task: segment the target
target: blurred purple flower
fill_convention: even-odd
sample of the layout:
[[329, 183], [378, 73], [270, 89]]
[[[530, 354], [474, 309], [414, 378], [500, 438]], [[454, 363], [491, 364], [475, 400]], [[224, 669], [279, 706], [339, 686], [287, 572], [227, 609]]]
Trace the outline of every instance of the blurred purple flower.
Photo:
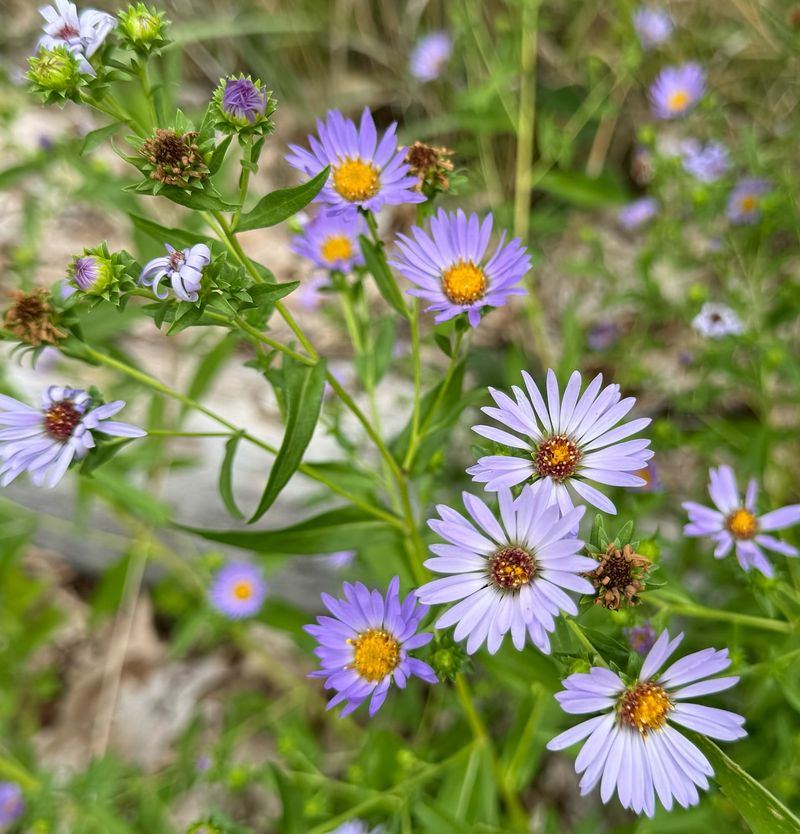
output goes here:
[[267, 584], [259, 567], [243, 562], [233, 562], [224, 566], [215, 574], [209, 590], [209, 599], [213, 607], [219, 612], [230, 619], [237, 620], [254, 616], [261, 610], [267, 591]]
[[442, 31], [429, 34], [419, 39], [411, 53], [410, 60], [410, 72], [413, 77], [422, 83], [433, 81], [439, 77], [452, 52], [452, 38], [447, 32]]
[[303, 227], [302, 232], [294, 237], [290, 247], [292, 251], [308, 259], [317, 266], [328, 271], [336, 270], [347, 273], [364, 264], [359, 242], [359, 235], [368, 235], [368, 229], [364, 218], [360, 216], [353, 217], [323, 211]]
[[683, 116], [693, 109], [705, 93], [706, 73], [699, 64], [691, 62], [676, 66], [668, 67], [662, 70], [651, 87], [649, 93], [653, 115], [660, 119], [671, 119]]
[[744, 328], [739, 316], [728, 306], [718, 302], [706, 302], [692, 321], [692, 328], [707, 338], [718, 339], [728, 335], [738, 335], [742, 333]]
[[674, 25], [670, 16], [665, 10], [649, 6], [643, 6], [634, 11], [633, 22], [635, 30], [642, 46], [646, 50], [654, 49], [669, 39], [674, 29]]
[[771, 190], [771, 184], [766, 180], [758, 178], [745, 178], [738, 181], [730, 192], [726, 209], [726, 216], [733, 225], [750, 225], [756, 223], [761, 217], [761, 198]]
[[596, 351], [603, 351], [608, 349], [616, 342], [619, 337], [620, 333], [619, 327], [613, 322], [600, 322], [593, 325], [589, 330], [587, 336], [587, 343], [590, 349]]
[[623, 228], [629, 231], [636, 231], [648, 224], [657, 216], [659, 209], [658, 201], [652, 197], [643, 197], [632, 202], [621, 209], [618, 214], [618, 221]]
[[711, 183], [722, 177], [731, 167], [730, 157], [727, 148], [719, 142], [710, 142], [704, 145], [695, 139], [687, 139], [681, 143], [680, 154], [684, 170], [689, 174], [704, 183]]
[[25, 807], [21, 788], [16, 782], [0, 782], [0, 826], [11, 825], [24, 813]]
[[657, 635], [655, 629], [649, 621], [629, 628], [623, 629], [625, 635], [631, 648], [641, 656], [647, 655], [655, 643]]

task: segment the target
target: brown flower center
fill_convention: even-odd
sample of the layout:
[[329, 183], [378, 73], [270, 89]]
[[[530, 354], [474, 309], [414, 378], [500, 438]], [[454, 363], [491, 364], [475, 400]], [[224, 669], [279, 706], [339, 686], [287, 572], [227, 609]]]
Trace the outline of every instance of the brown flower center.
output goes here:
[[158, 128], [154, 135], [143, 142], [140, 152], [154, 168], [149, 177], [166, 184], [188, 187], [192, 178], [204, 178], [208, 173], [208, 169], [196, 143], [197, 133], [192, 131], [179, 134], [174, 131]]
[[354, 666], [361, 677], [371, 682], [379, 682], [396, 668], [400, 661], [400, 644], [393, 636], [383, 629], [370, 629], [349, 642], [354, 646]]
[[582, 456], [581, 452], [576, 443], [564, 435], [555, 435], [544, 440], [538, 445], [534, 454], [535, 467], [539, 475], [543, 477], [550, 477], [558, 481], [562, 481], [575, 473]]
[[756, 533], [758, 528], [757, 519], [754, 514], [743, 508], [739, 508], [732, 513], [726, 520], [726, 525], [728, 529], [737, 539], [744, 540], [753, 538]]
[[485, 273], [471, 261], [464, 261], [460, 260], [442, 273], [442, 290], [452, 303], [462, 305], [472, 304], [481, 299], [485, 294], [487, 283]]
[[380, 187], [378, 168], [357, 158], [345, 160], [333, 169], [333, 184], [336, 191], [346, 200], [350, 202], [359, 202], [369, 199], [377, 194]]
[[635, 553], [628, 543], [620, 551], [611, 542], [596, 569], [586, 575], [598, 592], [594, 602], [610, 610], [617, 610], [624, 604], [630, 606], [636, 605], [639, 601], [638, 595], [645, 587], [645, 581], [651, 567], [650, 559]]
[[638, 731], [644, 736], [648, 731], [661, 729], [665, 724], [668, 713], [673, 709], [673, 705], [666, 691], [661, 686], [651, 681], [638, 683], [623, 694], [618, 705], [618, 714], [620, 722]]
[[70, 438], [81, 419], [82, 415], [70, 400], [64, 400], [54, 404], [45, 412], [44, 419], [45, 429], [50, 436], [60, 441], [64, 441]]
[[69, 40], [78, 36], [79, 38], [80, 32], [69, 24], [65, 24], [56, 34], [56, 38], [64, 40]]
[[515, 590], [524, 585], [529, 584], [536, 572], [535, 562], [531, 554], [526, 550], [518, 546], [510, 546], [502, 549], [495, 553], [489, 561], [489, 575], [495, 586], [505, 590]]

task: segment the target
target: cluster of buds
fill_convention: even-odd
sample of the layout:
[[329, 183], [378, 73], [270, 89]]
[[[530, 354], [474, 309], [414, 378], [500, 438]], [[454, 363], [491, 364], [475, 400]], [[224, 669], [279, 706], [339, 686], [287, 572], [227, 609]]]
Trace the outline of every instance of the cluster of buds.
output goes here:
[[50, 292], [42, 287], [28, 292], [16, 290], [11, 293], [12, 303], [5, 313], [3, 319], [3, 328], [22, 342], [34, 347], [58, 344], [67, 335], [56, 327], [57, 314], [50, 303]]
[[430, 146], [418, 141], [408, 148], [405, 160], [410, 165], [409, 174], [418, 178], [417, 190], [430, 199], [437, 193], [449, 190], [450, 186], [450, 175], [454, 169], [454, 163], [450, 158], [455, 152], [444, 147]]
[[651, 560], [635, 552], [631, 544], [626, 544], [620, 549], [616, 542], [609, 542], [605, 553], [601, 557], [597, 568], [586, 576], [598, 591], [594, 603], [610, 610], [618, 610], [624, 605], [629, 607], [639, 603], [638, 595], [645, 587], [644, 581], [648, 575], [652, 564]]

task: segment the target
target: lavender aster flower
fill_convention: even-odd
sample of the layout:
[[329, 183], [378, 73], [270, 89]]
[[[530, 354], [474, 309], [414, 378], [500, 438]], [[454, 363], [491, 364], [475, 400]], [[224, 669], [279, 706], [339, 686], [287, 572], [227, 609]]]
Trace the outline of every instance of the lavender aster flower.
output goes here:
[[38, 42], [37, 48], [51, 49], [57, 46], [66, 46], [80, 62], [80, 71], [94, 77], [96, 73], [88, 60], [102, 45], [106, 37], [116, 27], [116, 20], [112, 15], [96, 10], [86, 10], [78, 15], [76, 5], [66, 0], [56, 0], [55, 5], [41, 7], [39, 11], [46, 22], [43, 28], [45, 33]]
[[648, 50], [653, 49], [669, 39], [674, 29], [674, 24], [669, 14], [664, 10], [649, 6], [643, 6], [634, 11], [633, 20], [634, 27], [643, 49]]
[[643, 468], [634, 472], [634, 474], [640, 477], [645, 481], [645, 485], [641, 487], [642, 491], [646, 493], [655, 493], [663, 491], [663, 484], [660, 478], [658, 467], [655, 462], [651, 459]]
[[409, 68], [411, 74], [414, 78], [423, 83], [432, 81], [438, 78], [450, 57], [452, 50], [452, 38], [447, 32], [439, 31], [430, 34], [419, 39], [411, 53]]
[[318, 137], [308, 136], [312, 151], [290, 144], [291, 153], [285, 158], [288, 163], [312, 178], [327, 166], [331, 166], [330, 178], [315, 200], [329, 205], [337, 213], [346, 212], [351, 215], [358, 207], [375, 212], [385, 205], [424, 202], [426, 197], [414, 190], [418, 180], [409, 174], [409, 165], [405, 161], [405, 149], [397, 147], [396, 123], [391, 123], [379, 143], [373, 118], [369, 108], [364, 108], [358, 129], [352, 120], [346, 118], [338, 111], [329, 111], [325, 122], [317, 120]]
[[606, 350], [615, 344], [620, 335], [620, 330], [616, 323], [609, 321], [597, 323], [590, 328], [587, 335], [587, 343], [590, 349], [596, 351], [602, 351]]
[[649, 93], [653, 115], [660, 119], [671, 119], [683, 116], [693, 109], [705, 93], [705, 72], [699, 64], [691, 62], [677, 66], [669, 67], [662, 70], [651, 87]]
[[725, 174], [731, 166], [730, 158], [727, 148], [720, 143], [710, 142], [704, 145], [695, 139], [687, 139], [680, 145], [680, 154], [684, 170], [689, 174], [702, 182], [707, 183], [715, 182]]
[[745, 178], [738, 181], [731, 191], [726, 208], [726, 216], [731, 223], [737, 225], [750, 225], [756, 223], [761, 217], [761, 198], [772, 189], [769, 182], [763, 179], [755, 178]]
[[162, 300], [168, 297], [168, 291], [159, 292], [159, 283], [166, 276], [171, 282], [174, 293], [181, 301], [196, 302], [199, 297], [198, 291], [201, 286], [203, 269], [210, 263], [210, 251], [208, 246], [202, 243], [182, 250], [176, 250], [169, 244], [165, 244], [169, 256], [157, 258], [148, 262], [143, 269], [139, 279], [143, 285], [151, 287], [155, 295]]
[[517, 386], [513, 386], [514, 400], [503, 392], [488, 388], [497, 407], [483, 407], [482, 411], [505, 426], [509, 431], [484, 425], [473, 426], [474, 432], [500, 444], [521, 450], [525, 456], [496, 455], [483, 457], [467, 471], [477, 483], [485, 483], [488, 492], [510, 487], [529, 479], [542, 480], [550, 503], [557, 503], [565, 515], [573, 506], [571, 491], [590, 504], [605, 512], [616, 514], [615, 505], [588, 481], [615, 486], [642, 487], [646, 481], [632, 473], [642, 468], [653, 455], [649, 440], [643, 439], [621, 441], [642, 430], [650, 423], [650, 418], [641, 418], [617, 425], [636, 404], [632, 396], [621, 401], [619, 386], [612, 383], [601, 391], [602, 373], [596, 376], [581, 395], [582, 378], [578, 371], [573, 372], [562, 398], [553, 369], [547, 372], [547, 405], [531, 376], [523, 371], [527, 395]]
[[343, 583], [344, 599], [335, 599], [327, 594], [321, 594], [322, 601], [334, 616], [319, 616], [316, 625], [309, 625], [304, 628], [317, 639], [319, 646], [315, 651], [322, 668], [310, 676], [326, 678], [325, 688], [337, 691], [328, 704], [328, 710], [344, 702], [342, 717], [356, 709], [370, 696], [369, 715], [373, 716], [384, 702], [392, 681], [400, 688], [404, 688], [409, 677], [414, 675], [429, 683], [437, 683], [436, 675], [428, 664], [410, 656], [407, 652], [425, 645], [432, 639], [432, 633], [416, 633], [419, 623], [428, 611], [427, 606], [417, 606], [414, 594], [409, 594], [401, 604], [399, 596], [399, 577], [394, 577], [389, 584], [385, 597], [376, 590], [370, 591], [362, 583]]
[[259, 116], [264, 114], [267, 102], [267, 96], [265, 91], [261, 90], [248, 78], [230, 78], [225, 80], [225, 86], [222, 98], [222, 108], [230, 116], [236, 120], [253, 124]]
[[412, 227], [413, 239], [400, 233], [396, 242], [401, 255], [390, 263], [417, 286], [407, 292], [431, 302], [427, 309], [436, 311], [436, 323], [448, 320], [465, 312], [473, 328], [480, 322], [482, 308], [504, 305], [510, 296], [526, 294], [522, 287], [516, 286], [531, 266], [527, 251], [517, 238], [505, 245], [505, 232], [491, 257], [485, 258], [494, 219], [490, 213], [481, 223], [476, 213], [466, 216], [460, 209], [455, 213], [446, 213], [440, 208], [437, 214], [430, 222], [430, 236], [418, 227]]
[[226, 565], [217, 572], [209, 590], [209, 599], [213, 607], [224, 616], [233, 620], [243, 619], [256, 615], [262, 607], [267, 591], [267, 585], [259, 568], [245, 562], [234, 562]]
[[381, 834], [384, 830], [382, 825], [369, 830], [367, 824], [359, 820], [353, 820], [344, 823], [331, 831], [330, 834]]
[[291, 247], [292, 251], [310, 260], [317, 266], [328, 271], [336, 270], [349, 273], [354, 267], [363, 265], [364, 261], [361, 253], [358, 239], [359, 235], [366, 235], [368, 231], [365, 220], [360, 216], [351, 216], [321, 212], [318, 216], [305, 225], [301, 234], [294, 237]]
[[0, 826], [10, 825], [16, 821], [24, 812], [25, 806], [20, 786], [14, 782], [0, 782]]
[[736, 313], [726, 305], [714, 302], [707, 302], [702, 307], [699, 313], [692, 321], [692, 328], [707, 338], [718, 339], [728, 335], [737, 335], [742, 333], [744, 329], [742, 322]]
[[731, 666], [727, 650], [705, 649], [691, 654], [671, 664], [658, 678], [654, 677], [683, 639], [682, 632], [672, 641], [665, 630], [644, 659], [638, 680], [629, 686], [615, 673], [606, 668], [594, 667], [587, 673], [572, 674], [563, 682], [565, 689], [554, 696], [568, 714], [602, 713], [571, 728], [549, 742], [548, 750], [561, 750], [589, 737], [576, 760], [576, 773], [583, 773], [580, 785], [582, 795], [588, 794], [600, 781], [602, 802], [608, 803], [616, 789], [622, 806], [650, 817], [654, 816], [656, 795], [666, 810], [671, 810], [674, 798], [684, 809], [699, 802], [698, 787], [705, 790], [714, 771], [702, 752], [674, 727], [673, 723], [716, 739], [730, 741], [745, 737], [744, 718], [736, 713], [685, 701], [731, 688], [740, 680], [736, 676], [708, 679]]
[[592, 584], [581, 575], [597, 566], [593, 559], [577, 555], [585, 544], [570, 534], [586, 511], [583, 507], [571, 510], [562, 517], [557, 507], [548, 504], [549, 494], [540, 484], [525, 486], [516, 501], [508, 489], [498, 490], [500, 523], [482, 500], [465, 492], [462, 500], [472, 520], [444, 505], [437, 506], [440, 518], [427, 522], [448, 544], [433, 544], [430, 549], [437, 556], [424, 563], [432, 571], [451, 575], [425, 584], [415, 592], [424, 604], [458, 603], [439, 617], [435, 628], [446, 628], [455, 624], [454, 640], [467, 639], [466, 651], [472, 655], [485, 642], [490, 653], [495, 654], [509, 631], [516, 649], [523, 650], [527, 633], [534, 644], [544, 653], [550, 653], [549, 633], [555, 630], [555, 618], [563, 611], [576, 616], [579, 611], [573, 600], [563, 589], [589, 594], [595, 593]]
[[618, 214], [618, 221], [623, 228], [629, 231], [635, 231], [643, 227], [649, 223], [657, 216], [659, 207], [658, 201], [652, 197], [643, 197], [628, 204], [621, 209]]
[[754, 479], [749, 482], [744, 500], [740, 498], [733, 470], [729, 466], [723, 465], [709, 470], [709, 494], [717, 509], [712, 509], [693, 502], [684, 502], [683, 507], [688, 511], [690, 523], [684, 527], [684, 534], [693, 537], [709, 536], [716, 544], [714, 555], [717, 559], [725, 558], [733, 547], [739, 563], [745, 571], [755, 568], [768, 577], [772, 577], [774, 573], [772, 566], [765, 557], [762, 548], [791, 557], [798, 557], [798, 549], [767, 534], [800, 523], [800, 504], [789, 505], [758, 517], [755, 509], [757, 485]]
[[651, 622], [647, 621], [639, 625], [634, 626], [630, 628], [622, 629], [625, 635], [631, 648], [641, 656], [647, 655], [652, 648], [657, 638], [657, 634]]
[[355, 559], [356, 555], [356, 551], [352, 550], [340, 551], [328, 554], [322, 557], [325, 561], [332, 569], [337, 571], [344, 570], [350, 567]]
[[108, 420], [125, 406], [125, 401], [119, 400], [91, 409], [91, 397], [86, 391], [50, 385], [43, 394], [41, 409], [36, 409], [5, 395], [0, 395], [0, 426], [7, 427], [0, 430], [0, 486], [6, 486], [23, 472], [28, 471], [37, 487], [45, 484], [52, 488], [58, 483], [72, 462], [84, 458], [96, 444], [92, 432], [113, 436], [137, 438], [146, 435], [145, 431], [127, 423]]

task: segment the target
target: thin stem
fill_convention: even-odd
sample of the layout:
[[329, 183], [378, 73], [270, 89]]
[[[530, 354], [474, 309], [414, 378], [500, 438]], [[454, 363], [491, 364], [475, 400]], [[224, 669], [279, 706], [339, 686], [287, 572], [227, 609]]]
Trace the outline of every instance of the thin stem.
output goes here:
[[594, 661], [607, 668], [608, 664], [583, 631], [578, 623], [572, 617], [564, 616], [564, 619], [570, 629], [575, 635], [581, 644], [594, 659]]
[[410, 327], [412, 347], [413, 376], [414, 380], [414, 394], [410, 442], [409, 446], [410, 460], [408, 453], [404, 462], [404, 469], [408, 469], [407, 465], [413, 458], [413, 452], [416, 448], [419, 434], [421, 396], [421, 369], [419, 323], [419, 299], [413, 298], [410, 320]]
[[642, 598], [658, 607], [675, 614], [681, 614], [693, 618], [728, 622], [769, 631], [773, 631], [792, 634], [797, 630], [795, 626], [789, 622], [733, 612], [706, 608], [697, 604], [674, 602], [663, 598], [656, 592], [648, 592]]
[[159, 118], [153, 96], [152, 86], [151, 84], [147, 60], [143, 58], [139, 65], [139, 71], [138, 75], [141, 83], [143, 93], [146, 99], [153, 129], [159, 126]]
[[514, 228], [516, 237], [527, 239], [529, 227], [530, 199], [530, 175], [533, 149], [536, 97], [536, 64], [538, 33], [537, 19], [539, 0], [527, 0], [523, 5], [521, 25], [519, 102], [517, 116], [514, 215]]
[[251, 173], [253, 144], [252, 146], [252, 136], [246, 135], [243, 140], [242, 155], [242, 171], [240, 177], [240, 187], [239, 192], [238, 207], [234, 213], [230, 224], [231, 229], [235, 230], [242, 212], [249, 186], [249, 181]]
[[106, 95], [99, 99], [90, 98], [85, 96], [82, 99], [86, 104], [125, 124], [139, 136], [142, 137], [148, 136], [145, 130], [125, 111], [121, 109], [113, 99]]

